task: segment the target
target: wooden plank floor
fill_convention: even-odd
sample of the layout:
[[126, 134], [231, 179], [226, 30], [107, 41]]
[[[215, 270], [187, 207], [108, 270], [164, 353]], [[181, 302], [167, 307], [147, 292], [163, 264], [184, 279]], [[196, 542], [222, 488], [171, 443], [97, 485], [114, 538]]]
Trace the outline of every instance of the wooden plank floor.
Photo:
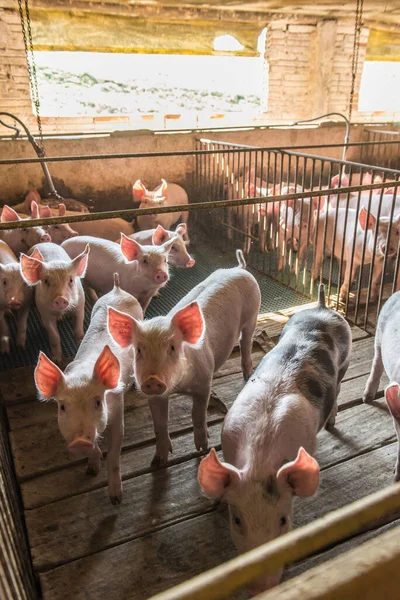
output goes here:
[[[16, 473], [20, 484], [33, 562], [45, 600], [97, 600], [104, 597], [108, 600], [142, 600], [223, 562], [235, 555], [229, 532], [226, 509], [203, 497], [197, 483], [197, 469], [201, 454], [195, 451], [188, 398], [176, 395], [171, 402], [170, 423], [173, 452], [166, 467], [156, 470], [149, 467], [154, 450], [154, 433], [146, 398], [138, 392], [127, 393], [125, 415], [125, 437], [122, 456], [122, 473], [124, 481], [123, 503], [115, 508], [108, 500], [105, 463], [97, 477], [86, 476], [84, 462], [69, 455], [57, 427], [56, 404], [38, 402], [35, 398], [32, 368], [21, 368], [0, 377], [3, 399], [6, 405]], [[382, 396], [387, 380], [382, 379], [377, 400], [370, 406], [362, 405], [361, 396], [370, 370], [373, 353], [373, 337], [353, 326], [353, 351], [351, 363], [341, 387], [338, 415], [334, 432], [320, 432], [317, 457], [321, 470], [321, 484], [316, 496], [308, 500], [297, 500], [295, 507], [295, 525], [300, 526], [346, 504], [392, 483], [397, 446], [393, 425]], [[224, 416], [243, 385], [238, 352], [235, 351], [224, 367], [215, 375], [212, 400], [208, 413], [210, 444], [220, 450], [220, 432]], [[282, 327], [294, 310], [265, 315], [259, 322], [253, 353], [255, 365], [276, 342]], [[388, 528], [397, 526], [400, 514], [385, 522], [376, 523], [368, 532], [287, 569], [285, 573], [286, 579]], [[242, 592], [234, 598], [247, 598], [247, 592]]]

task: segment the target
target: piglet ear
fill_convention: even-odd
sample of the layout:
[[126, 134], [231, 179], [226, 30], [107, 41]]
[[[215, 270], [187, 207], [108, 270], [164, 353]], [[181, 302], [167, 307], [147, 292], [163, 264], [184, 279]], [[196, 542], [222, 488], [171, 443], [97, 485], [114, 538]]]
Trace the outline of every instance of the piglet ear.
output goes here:
[[36, 246], [33, 251], [30, 255], [30, 257], [40, 261], [40, 262], [44, 262], [44, 259], [40, 251]]
[[41, 203], [41, 199], [40, 195], [37, 190], [30, 190], [25, 198], [24, 203], [26, 207], [28, 212], [31, 208], [31, 204], [33, 200], [34, 201], [39, 205]]
[[133, 198], [136, 202], [142, 201], [145, 196], [147, 191], [141, 180], [137, 180], [134, 184], [132, 188]]
[[297, 456], [295, 460], [286, 464], [280, 468], [277, 474], [277, 479], [278, 485], [288, 485], [293, 488], [293, 493], [299, 496], [311, 496], [316, 493], [319, 483], [319, 466], [315, 459], [310, 456], [303, 447], [300, 447]]
[[37, 284], [40, 280], [42, 267], [42, 262], [35, 258], [29, 257], [21, 252], [20, 263], [20, 267], [21, 273], [23, 278], [27, 284], [33, 285]]
[[[367, 209], [363, 206], [360, 211], [359, 216], [359, 223], [361, 227], [364, 231], [367, 229], [371, 230], [375, 229], [376, 219], [372, 213], [368, 214], [368, 213]], [[367, 215], [368, 215], [368, 219], [367, 220]]]
[[136, 241], [130, 238], [123, 233], [121, 233], [120, 247], [123, 255], [128, 262], [130, 262], [138, 259], [139, 256], [142, 252], [141, 245]]
[[399, 383], [390, 383], [388, 387], [385, 390], [385, 398], [389, 408], [390, 412], [395, 419], [400, 419], [400, 408], [399, 387]]
[[368, 172], [367, 172], [363, 174], [362, 179], [362, 184], [367, 185], [371, 184], [372, 182], [372, 173]]
[[131, 345], [133, 340], [133, 337], [138, 326], [137, 321], [129, 315], [123, 312], [117, 310], [110, 306], [108, 308], [108, 330], [110, 335], [117, 344], [122, 347], [125, 348]]
[[95, 364], [93, 374], [101, 383], [106, 389], [112, 389], [118, 386], [120, 375], [120, 363], [107, 344], [103, 349]]
[[162, 185], [159, 191], [159, 195], [163, 197], [167, 197], [168, 191], [168, 185], [166, 181], [167, 180], [162, 179]]
[[158, 225], [158, 226], [154, 232], [152, 237], [152, 241], [153, 245], [160, 245], [170, 239], [170, 235], [168, 231], [163, 228], [162, 225]]
[[21, 220], [19, 216], [16, 211], [7, 205], [4, 205], [1, 216], [1, 222], [12, 222]]
[[46, 399], [54, 397], [60, 384], [63, 380], [64, 376], [61, 370], [42, 352], [39, 353], [39, 359], [34, 374], [35, 384], [40, 394]]
[[[39, 214], [41, 218], [47, 218], [52, 217], [52, 215], [51, 210], [49, 206], [40, 206], [39, 209]], [[32, 218], [38, 218], [33, 216], [33, 209], [32, 212]]]
[[30, 211], [31, 213], [31, 217], [32, 219], [36, 219], [39, 218], [39, 207], [37, 203], [33, 200], [31, 203]]
[[348, 187], [349, 185], [349, 178], [347, 174], [343, 172], [341, 178], [341, 187]]
[[240, 472], [233, 466], [226, 463], [222, 463], [219, 459], [214, 448], [212, 448], [210, 452], [200, 463], [198, 471], [198, 479], [200, 486], [205, 493], [209, 496], [218, 498], [222, 497], [229, 487], [234, 481], [239, 481], [240, 477]]
[[190, 344], [196, 344], [201, 338], [205, 330], [205, 324], [202, 312], [197, 302], [192, 302], [192, 303], [181, 309], [174, 315], [172, 322], [180, 331], [183, 337], [184, 341]]
[[175, 241], [177, 240], [178, 236], [175, 232], [173, 235], [173, 236], [168, 239], [162, 244], [162, 248], [167, 254], [170, 251]]
[[187, 227], [186, 223], [179, 223], [174, 232], [181, 236], [185, 235], [187, 232]]
[[66, 212], [66, 208], [65, 204], [61, 203], [58, 207], [59, 216], [65, 216]]
[[86, 271], [88, 262], [88, 258], [90, 250], [89, 244], [87, 244], [84, 251], [71, 261], [72, 270], [76, 270], [76, 276], [81, 278], [85, 276]]

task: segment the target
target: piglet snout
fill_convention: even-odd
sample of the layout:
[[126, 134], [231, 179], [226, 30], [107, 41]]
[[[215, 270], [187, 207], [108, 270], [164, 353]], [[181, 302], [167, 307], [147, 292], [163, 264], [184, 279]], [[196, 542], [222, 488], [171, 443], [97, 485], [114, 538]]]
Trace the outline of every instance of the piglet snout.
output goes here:
[[62, 310], [67, 308], [69, 306], [69, 302], [65, 297], [61, 296], [59, 297], [57, 297], [53, 302], [53, 306], [54, 308]]
[[79, 437], [68, 444], [68, 450], [75, 454], [84, 454], [94, 449], [94, 445], [92, 441], [81, 437]]
[[190, 268], [194, 266], [195, 262], [195, 260], [191, 258], [186, 264], [186, 268]]
[[20, 309], [22, 302], [18, 300], [14, 297], [12, 297], [9, 302], [8, 307], [14, 310]]
[[157, 377], [155, 376], [150, 376], [142, 383], [141, 388], [142, 392], [148, 395], [159, 395], [163, 394], [166, 390], [166, 384]]
[[160, 284], [165, 282], [168, 281], [168, 274], [164, 271], [160, 270], [156, 273], [155, 278], [156, 282]]
[[41, 235], [40, 240], [42, 242], [51, 242], [51, 236], [47, 233], [45, 233]]

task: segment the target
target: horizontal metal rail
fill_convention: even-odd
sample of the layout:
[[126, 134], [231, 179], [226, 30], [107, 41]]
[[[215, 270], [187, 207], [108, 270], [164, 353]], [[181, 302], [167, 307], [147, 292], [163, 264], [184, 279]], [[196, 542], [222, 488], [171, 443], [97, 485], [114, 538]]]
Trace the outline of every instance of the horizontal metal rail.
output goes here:
[[[265, 204], [276, 202], [285, 202], [292, 199], [297, 199], [335, 195], [376, 189], [381, 190], [386, 187], [393, 187], [393, 182], [388, 181], [373, 184], [316, 190], [280, 195], [255, 197], [230, 200], [212, 201], [208, 202], [192, 203], [185, 205], [185, 211], [194, 212], [198, 210], [208, 210], [212, 208], [217, 208]], [[73, 215], [24, 220], [10, 222], [0, 223], [0, 230], [9, 229], [27, 228], [37, 226], [100, 220], [105, 220], [115, 218], [130, 218], [143, 215], [154, 214], [162, 214], [178, 212], [182, 212], [182, 205], [174, 205], [157, 208], [128, 209], [91, 213], [81, 213]]]
[[373, 141], [351, 142], [347, 143], [321, 144], [311, 144], [290, 146], [281, 146], [278, 148], [274, 147], [268, 148], [262, 148], [258, 146], [253, 146], [218, 140], [205, 138], [199, 138], [198, 141], [204, 143], [209, 143], [227, 146], [234, 148], [240, 148], [256, 150], [270, 150], [274, 149], [287, 150], [292, 150], [306, 148], [341, 148], [344, 146], [348, 147], [353, 146], [358, 147], [378, 145], [380, 146], [385, 145], [394, 145], [400, 142], [397, 140]]
[[[211, 150], [194, 150], [163, 152], [131, 153], [107, 154], [83, 155], [60, 156], [41, 158], [32, 158], [0, 159], [0, 165], [11, 165], [59, 162], [70, 162], [90, 160], [108, 160], [138, 158], [150, 158], [188, 156], [197, 156], [219, 154], [227, 153], [227, 149], [213, 149]], [[309, 154], [300, 154], [290, 151], [294, 148], [309, 148], [313, 146], [305, 146], [291, 147], [288, 151], [285, 146], [280, 147], [276, 146], [239, 146], [236, 144], [231, 148], [229, 148], [229, 154], [236, 153], [240, 153], [244, 150], [262, 152], [283, 152], [306, 158], [313, 158], [345, 165], [361, 166], [364, 168], [369, 166], [361, 163], [355, 163], [338, 159]], [[316, 145], [315, 147], [323, 148], [332, 147], [342, 147], [342, 144], [328, 146], [326, 145]], [[226, 143], [216, 140], [210, 141], [206, 143], [209, 143], [222, 145]], [[384, 144], [399, 143], [398, 142], [383, 142]], [[388, 170], [384, 168], [379, 169], [383, 171]], [[363, 144], [363, 141], [358, 144]]]
[[304, 526], [191, 579], [186, 582], [150, 598], [149, 600], [217, 600], [230, 597], [233, 592], [261, 577], [275, 572], [289, 563], [303, 559], [309, 555], [358, 532], [363, 528], [399, 511], [400, 505], [400, 486], [396, 484], [385, 489], [354, 502]]

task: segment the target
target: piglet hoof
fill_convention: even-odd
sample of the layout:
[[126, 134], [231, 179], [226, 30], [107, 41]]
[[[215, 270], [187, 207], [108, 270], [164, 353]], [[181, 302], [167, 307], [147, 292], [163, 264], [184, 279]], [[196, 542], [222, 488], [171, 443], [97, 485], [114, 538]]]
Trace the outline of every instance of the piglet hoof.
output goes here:
[[117, 505], [121, 504], [122, 500], [122, 492], [120, 496], [109, 496], [111, 504], [113, 505]]
[[172, 440], [168, 439], [168, 443], [164, 445], [157, 445], [155, 454], [151, 462], [151, 466], [156, 467], [161, 467], [166, 465], [168, 461], [168, 456], [170, 452], [172, 455], [172, 446], [171, 441]]
[[375, 397], [375, 395], [368, 392], [364, 392], [362, 399], [363, 403], [368, 404], [372, 403]]
[[88, 464], [87, 467], [86, 471], [87, 475], [92, 476], [97, 476], [99, 473], [100, 469], [100, 465], [90, 464]]
[[196, 431], [195, 429], [194, 434], [194, 438], [195, 444], [197, 451], [203, 450], [207, 450], [208, 446], [208, 439], [209, 435], [207, 430]]
[[1, 354], [8, 354], [10, 351], [10, 343], [9, 338], [4, 336], [4, 337], [1, 338], [0, 351]]
[[18, 348], [25, 349], [26, 340], [24, 339], [19, 339], [17, 338], [16, 344]]
[[83, 339], [84, 335], [84, 332], [76, 332], [74, 336], [76, 343], [79, 345]]

